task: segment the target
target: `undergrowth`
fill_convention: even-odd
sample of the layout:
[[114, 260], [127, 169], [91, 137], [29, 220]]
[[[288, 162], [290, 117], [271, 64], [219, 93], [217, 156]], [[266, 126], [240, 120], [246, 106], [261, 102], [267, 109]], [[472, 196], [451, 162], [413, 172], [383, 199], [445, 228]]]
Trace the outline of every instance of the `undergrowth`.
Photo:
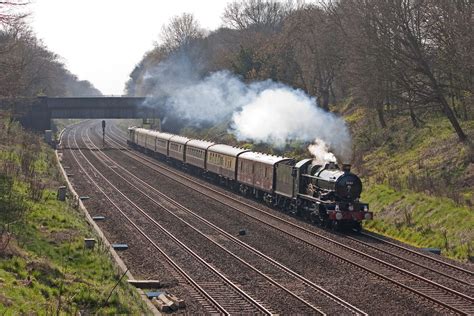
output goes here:
[[443, 254], [449, 257], [464, 260], [473, 255], [474, 247], [474, 212], [469, 207], [457, 205], [451, 198], [437, 197], [421, 193], [396, 190], [384, 184], [375, 184], [369, 186], [363, 194], [362, 199], [370, 204], [371, 208], [375, 213], [374, 220], [365, 223], [365, 228], [369, 230], [393, 237], [401, 241], [420, 247], [432, 247], [441, 249]]
[[[442, 250], [443, 255], [460, 260], [472, 260], [474, 253], [474, 194], [474, 164], [470, 163], [465, 144], [459, 142], [448, 120], [441, 116], [431, 114], [423, 117], [423, 125], [415, 129], [408, 118], [400, 117], [389, 117], [387, 128], [381, 129], [370, 114], [360, 109], [345, 117], [352, 127], [354, 144], [355, 172], [363, 177], [364, 189], [362, 199], [371, 204], [371, 208], [375, 213], [375, 220], [365, 223], [365, 228], [397, 239], [419, 247], [436, 247]], [[474, 139], [474, 120], [461, 122], [465, 131]]]
[[[84, 249], [84, 238], [91, 237], [98, 239], [85, 220], [82, 213], [66, 203], [58, 201], [54, 189], [60, 182], [52, 150], [43, 145], [37, 136], [24, 132], [18, 125], [7, 120], [2, 120], [0, 132], [0, 228], [0, 314], [12, 315], [27, 314], [140, 314], [148, 312], [135, 290], [123, 280], [107, 300], [109, 294], [122, 275], [113, 266], [105, 247], [99, 243], [93, 250]], [[34, 179], [40, 179], [41, 186], [37, 189], [30, 183]]]

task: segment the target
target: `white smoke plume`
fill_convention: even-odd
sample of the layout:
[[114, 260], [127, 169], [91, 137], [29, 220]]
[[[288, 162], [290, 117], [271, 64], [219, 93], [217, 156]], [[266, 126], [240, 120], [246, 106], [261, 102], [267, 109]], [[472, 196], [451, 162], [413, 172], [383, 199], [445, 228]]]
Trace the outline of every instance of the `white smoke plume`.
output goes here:
[[349, 161], [351, 157], [351, 137], [348, 129], [343, 119], [318, 107], [315, 100], [300, 90], [296, 90], [282, 85], [272, 88], [268, 88], [258, 93], [256, 97], [249, 103], [243, 106], [241, 110], [233, 114], [233, 120], [232, 131], [239, 140], [252, 140], [258, 142], [271, 143], [279, 147], [283, 146], [289, 141], [295, 140], [309, 142], [315, 142], [310, 151], [317, 159], [322, 162], [335, 159], [334, 155], [329, 153], [329, 147], [345, 162]]
[[315, 142], [308, 149], [321, 162], [336, 159], [329, 149], [345, 162], [349, 161], [351, 157], [351, 139], [349, 131], [343, 119], [318, 107], [315, 99], [301, 91], [270, 80], [248, 84], [244, 83], [236, 76], [227, 71], [216, 72], [201, 79], [187, 62], [179, 62], [175, 61], [162, 63], [158, 67], [148, 74], [155, 87], [153, 93], [146, 101], [147, 105], [155, 104], [159, 107], [164, 107], [168, 112], [194, 126], [199, 126], [204, 123], [216, 123], [231, 119], [230, 131], [239, 140], [268, 143], [281, 148], [290, 141]]
[[309, 152], [314, 156], [317, 163], [322, 165], [328, 162], [336, 162], [337, 160], [334, 154], [330, 152], [329, 153], [329, 149], [327, 145], [324, 141], [320, 139], [316, 139], [312, 145], [311, 143], [308, 147]]

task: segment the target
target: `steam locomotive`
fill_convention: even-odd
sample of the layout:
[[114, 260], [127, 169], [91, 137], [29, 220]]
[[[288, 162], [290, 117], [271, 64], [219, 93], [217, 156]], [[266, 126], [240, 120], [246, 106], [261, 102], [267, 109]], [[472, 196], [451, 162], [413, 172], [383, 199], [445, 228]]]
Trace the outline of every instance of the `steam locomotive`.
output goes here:
[[184, 167], [188, 170], [215, 180], [222, 184], [247, 196], [251, 196], [261, 200], [270, 205], [299, 216], [312, 223], [331, 228], [350, 228], [361, 231], [361, 221], [372, 219], [372, 214], [368, 208], [368, 204], [359, 200], [362, 189], [361, 179], [350, 171], [350, 165], [345, 164], [341, 167], [332, 161], [323, 165], [318, 164], [312, 159], [306, 159], [296, 162], [294, 159], [269, 155], [227, 145], [200, 140], [192, 139], [177, 135], [135, 127], [129, 127], [127, 144], [152, 156], [166, 160]]

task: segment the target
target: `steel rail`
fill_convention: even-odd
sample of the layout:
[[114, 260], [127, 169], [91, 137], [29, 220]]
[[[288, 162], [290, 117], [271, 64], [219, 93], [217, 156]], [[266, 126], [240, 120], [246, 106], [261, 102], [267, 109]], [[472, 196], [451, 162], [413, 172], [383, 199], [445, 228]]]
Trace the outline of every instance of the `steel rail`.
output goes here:
[[[338, 246], [344, 249], [355, 253], [379, 264], [403, 274], [408, 275], [413, 278], [426, 283], [441, 290], [466, 300], [473, 304], [474, 298], [454, 290], [394, 265], [333, 240], [327, 237], [312, 231], [281, 218], [247, 203], [224, 194], [208, 186], [202, 184], [189, 177], [182, 175], [171, 169], [160, 165], [146, 157], [146, 158], [127, 149], [127, 152], [131, 152], [131, 155], [146, 161], [152, 165], [165, 170], [170, 173], [208, 190], [218, 195], [266, 215], [278, 221], [282, 222], [317, 238], [322, 239]], [[362, 269], [378, 276], [405, 289], [417, 294], [431, 301], [460, 314], [468, 315], [468, 313], [458, 308], [422, 292], [419, 290], [406, 285], [400, 282], [368, 268], [327, 250], [311, 242], [307, 241], [292, 233], [283, 230], [265, 221], [247, 213], [239, 209], [211, 196], [202, 191], [187, 185], [184, 181], [165, 175], [169, 178], [209, 197], [216, 201], [252, 218], [262, 223], [314, 247]], [[115, 143], [124, 148], [124, 146], [109, 138]], [[160, 173], [160, 171], [148, 165], [151, 168]]]
[[[388, 255], [392, 256], [401, 260], [403, 260], [417, 266], [436, 273], [445, 277], [451, 279], [455, 281], [469, 286], [473, 286], [473, 284], [469, 282], [448, 274], [425, 265], [409, 258], [406, 258], [402, 256], [377, 247], [368, 243], [358, 239], [351, 236], [343, 236], [347, 239], [353, 241], [366, 247], [382, 253]], [[371, 235], [364, 234], [364, 236], [369, 237]], [[378, 238], [374, 237], [373, 240], [379, 240]], [[388, 244], [394, 245], [392, 242]], [[409, 248], [404, 249], [401, 247], [404, 251]], [[413, 253], [418, 254], [414, 250]]]
[[[230, 313], [220, 304], [190, 276], [170, 257], [136, 224], [133, 221], [130, 217], [126, 215], [124, 211], [110, 198], [90, 175], [81, 164], [73, 151], [71, 151], [73, 158], [84, 173], [94, 185], [104, 196], [141, 235], [152, 244], [176, 271], [183, 276], [186, 281], [191, 285], [220, 312], [226, 315], [230, 315]], [[242, 291], [237, 287], [218, 271], [204, 261], [202, 263], [215, 273], [239, 293]], [[259, 309], [265, 312], [265, 314], [271, 315], [272, 314], [257, 302], [257, 305]], [[83, 151], [79, 150], [88, 163], [90, 163], [82, 152]], [[247, 293], [244, 293], [243, 297], [247, 297]], [[197, 259], [202, 261], [199, 255]], [[76, 147], [79, 148], [76, 140]], [[253, 298], [249, 300], [253, 303]], [[191, 250], [191, 255], [194, 255]], [[75, 136], [75, 130], [74, 131], [74, 138]]]
[[[385, 244], [389, 245], [407, 252], [413, 255], [418, 256], [431, 261], [435, 262], [440, 265], [451, 268], [451, 269], [474, 276], [474, 271], [471, 271], [462, 267], [457, 266], [448, 262], [443, 261], [437, 258], [419, 252], [409, 248], [384, 239], [365, 232], [361, 232], [360, 235], [373, 239]], [[408, 259], [394, 255], [395, 256], [403, 260], [405, 260], [416, 265], [419, 265], [427, 269], [440, 274], [446, 277], [451, 278], [454, 280], [467, 285], [472, 285], [472, 283], [467, 282], [463, 280], [456, 278], [425, 266], [419, 264]], [[110, 128], [112, 134], [125, 141], [127, 140], [127, 138], [119, 134], [123, 132], [122, 130], [118, 129], [116, 125], [112, 125]], [[376, 248], [378, 250], [385, 253], [392, 254], [386, 251]], [[112, 129], [115, 129], [120, 133], [113, 132]], [[118, 143], [122, 148], [126, 148]], [[353, 240], [358, 241], [357, 238]], [[369, 245], [367, 246], [374, 247]], [[349, 239], [353, 239], [352, 237]]]
[[[469, 270], [462, 267], [457, 266], [447, 262], [445, 262], [437, 258], [415, 251], [414, 250], [404, 246], [392, 242], [370, 234], [361, 231], [361, 235], [378, 241], [389, 245], [403, 250], [409, 252], [409, 253], [414, 255], [419, 256], [432, 261], [435, 262], [440, 265], [446, 266], [453, 269], [454, 270], [474, 276], [474, 272]], [[468, 283], [468, 285], [473, 285], [470, 283]]]
[[[248, 301], [249, 301], [254, 305], [261, 311], [268, 315], [273, 314], [268, 310], [256, 300], [242, 290], [219, 271], [208, 263], [191, 249], [178, 239], [165, 228], [155, 220], [145, 211], [129, 198], [119, 189], [106, 178], [90, 161], [87, 157], [86, 158], [84, 154], [80, 149], [80, 151], [84, 158], [92, 168], [98, 174], [118, 193], [122, 196], [131, 204], [152, 223], [162, 231], [175, 242], [208, 268], [226, 282], [231, 288], [237, 292]], [[96, 155], [92, 148], [91, 151], [92, 155]], [[81, 130], [84, 132], [84, 129]], [[101, 149], [97, 149], [97, 151]], [[82, 133], [81, 136], [82, 139]]]
[[[422, 253], [413, 250], [409, 248], [389, 241], [367, 233], [361, 232], [360, 234], [368, 238], [376, 240], [380, 242], [394, 247], [407, 252], [415, 256], [418, 256], [436, 263], [441, 266], [448, 267], [451, 269], [474, 276], [474, 272], [469, 270], [452, 264]], [[379, 248], [357, 239], [349, 236], [344, 236], [347, 238], [354, 241], [376, 250], [393, 256], [399, 259], [404, 260], [413, 264], [421, 267], [444, 276], [460, 283], [471, 286], [474, 285], [471, 283], [435, 269], [419, 263], [411, 259], [400, 256]], [[117, 137], [126, 141], [126, 137], [124, 137], [112, 131], [112, 128], [114, 128], [121, 132], [115, 125], [111, 125], [110, 129], [113, 135]], [[123, 149], [127, 147], [122, 146], [119, 144]]]
[[[263, 258], [284, 271], [308, 285], [315, 290], [327, 296], [340, 305], [341, 305], [352, 312], [362, 315], [367, 315], [366, 313], [318, 285], [275, 260], [264, 254], [260, 251], [243, 242], [219, 227], [205, 219], [188, 208], [182, 205], [139, 178], [101, 151], [102, 155], [106, 156], [108, 160], [112, 162], [119, 168], [132, 178], [170, 203], [197, 219], [203, 222], [207, 225], [218, 231], [236, 244], [251, 251], [260, 257]], [[124, 181], [134, 188], [156, 205], [162, 208], [170, 214], [183, 222], [212, 243], [213, 243], [239, 260], [242, 260], [200, 231], [190, 223], [176, 215], [176, 214], [157, 201], [153, 197], [142, 191], [142, 189], [132, 183], [126, 178], [118, 173], [115, 169], [107, 165], [104, 165], [107, 167]], [[89, 141], [92, 142], [92, 139], [88, 136]], [[245, 261], [241, 263], [248, 265]], [[100, 150], [96, 145], [95, 147], [100, 151]]]

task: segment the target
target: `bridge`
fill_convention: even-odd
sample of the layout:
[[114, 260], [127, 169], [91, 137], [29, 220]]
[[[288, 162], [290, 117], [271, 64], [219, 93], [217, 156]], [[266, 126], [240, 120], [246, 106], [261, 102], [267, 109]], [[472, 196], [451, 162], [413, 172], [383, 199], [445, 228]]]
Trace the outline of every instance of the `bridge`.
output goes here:
[[29, 129], [37, 131], [43, 131], [51, 128], [51, 119], [62, 119], [69, 118], [88, 119], [99, 118], [103, 119], [126, 118], [143, 118], [155, 116], [152, 109], [143, 105], [145, 100], [145, 97], [37, 97], [35, 98], [22, 98], [4, 99], [0, 100], [0, 108], [6, 110], [10, 110], [15, 118], [19, 120], [23, 126]]

